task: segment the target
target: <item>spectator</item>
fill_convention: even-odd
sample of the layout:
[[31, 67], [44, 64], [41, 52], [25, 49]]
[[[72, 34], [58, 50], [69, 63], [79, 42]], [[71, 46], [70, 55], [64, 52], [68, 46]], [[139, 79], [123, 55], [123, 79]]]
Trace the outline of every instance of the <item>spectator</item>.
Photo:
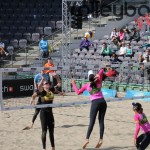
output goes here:
[[101, 50], [101, 54], [103, 57], [106, 56], [111, 56], [112, 54], [112, 52], [109, 46], [106, 45], [108, 44], [104, 42]]
[[144, 61], [146, 57], [149, 56], [150, 56], [150, 49], [148, 48], [147, 47], [145, 54], [144, 52], [143, 57]]
[[[48, 63], [45, 63], [44, 67], [47, 68], [45, 67], [50, 68], [55, 66], [51, 57], [48, 57], [47, 62]], [[45, 70], [45, 73], [54, 73], [56, 71], [54, 70]]]
[[132, 58], [133, 56], [133, 51], [131, 47], [131, 44], [129, 43], [127, 44], [126, 53], [126, 57], [128, 57]]
[[148, 59], [149, 61], [150, 54], [150, 50], [147, 48], [145, 53], [142, 55], [142, 53], [139, 57], [139, 62], [147, 62]]
[[[60, 88], [61, 86], [61, 81], [59, 77], [57, 76], [55, 72], [57, 71], [49, 69], [44, 71], [46, 72], [44, 73], [48, 74], [50, 79], [51, 83], [53, 83], [54, 86]], [[50, 68], [55, 66], [50, 56], [48, 59], [48, 61], [44, 66], [44, 68]], [[57, 81], [54, 77], [53, 79], [54, 73], [57, 78]], [[58, 79], [59, 82], [57, 82]]]
[[118, 59], [118, 57], [115, 53], [113, 54], [112, 55], [112, 56], [110, 60], [112, 64], [113, 63], [122, 62], [122, 60]]
[[142, 62], [145, 63], [150, 62], [149, 59], [150, 56], [147, 55], [145, 58], [146, 59]]
[[84, 50], [84, 48], [88, 50], [89, 52], [89, 47], [91, 46], [95, 47], [94, 46], [92, 43], [92, 42], [89, 41], [87, 37], [83, 37], [85, 38], [81, 41], [80, 46], [80, 50], [81, 52], [83, 48]]
[[9, 55], [5, 50], [5, 44], [1, 41], [1, 37], [0, 39], [0, 58], [2, 58]]
[[124, 39], [128, 41], [132, 40], [131, 39], [131, 32], [127, 29], [125, 29], [125, 34]]
[[117, 47], [117, 49], [120, 49], [121, 45], [121, 41], [119, 40], [117, 39], [119, 38], [112, 37], [112, 40], [111, 40]]
[[44, 37], [43, 35], [42, 38], [40, 42], [39, 43], [39, 47], [41, 51], [41, 54], [42, 58], [47, 58], [49, 56], [48, 43], [48, 42]]
[[125, 57], [123, 56], [125, 56], [127, 47], [125, 46], [125, 42], [122, 42], [122, 47], [121, 45], [119, 52], [118, 50], [118, 55], [121, 56]]
[[114, 69], [112, 68], [107, 68], [107, 71], [106, 76], [109, 77], [115, 77], [120, 74]]
[[3, 59], [4, 57], [10, 55], [3, 49], [5, 48], [0, 47], [0, 58]]
[[144, 43], [142, 46], [138, 46], [141, 48], [146, 47], [146, 48], [150, 47], [150, 44], [149, 43]]
[[122, 41], [124, 40], [125, 36], [124, 30], [122, 29], [121, 28], [118, 34], [119, 40]]
[[111, 31], [111, 35], [110, 38], [113, 39], [114, 37], [114, 39], [118, 38], [118, 31], [117, 33], [116, 28], [114, 28], [112, 32]]
[[137, 41], [137, 43], [140, 39], [140, 35], [136, 28], [133, 28], [132, 30], [132, 34], [131, 39]]

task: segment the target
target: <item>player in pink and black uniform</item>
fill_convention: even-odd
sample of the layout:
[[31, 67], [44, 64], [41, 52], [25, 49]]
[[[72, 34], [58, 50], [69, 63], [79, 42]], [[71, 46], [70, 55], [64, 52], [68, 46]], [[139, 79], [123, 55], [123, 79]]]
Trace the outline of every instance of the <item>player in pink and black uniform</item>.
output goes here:
[[91, 106], [90, 115], [90, 121], [87, 133], [85, 145], [84, 143], [83, 148], [84, 150], [89, 142], [89, 139], [94, 126], [97, 114], [98, 113], [99, 113], [98, 120], [99, 118], [100, 132], [100, 138], [96, 146], [96, 148], [99, 148], [102, 144], [103, 140], [104, 128], [104, 119], [107, 107], [107, 104], [104, 98], [101, 90], [103, 77], [104, 71], [102, 68], [97, 75], [94, 75], [92, 70], [91, 69], [88, 73], [89, 83], [86, 84], [80, 89], [77, 88], [75, 80], [72, 80], [72, 84], [75, 91], [78, 95], [82, 93], [86, 90], [90, 93]]
[[[134, 143], [138, 150], [145, 150], [148, 146], [150, 143], [150, 125], [146, 116], [143, 112], [143, 109], [141, 104], [139, 103], [132, 103], [133, 107], [133, 111], [135, 112], [134, 119], [136, 124], [136, 128], [134, 136]], [[139, 137], [138, 134], [140, 130], [140, 127], [143, 131], [143, 135], [142, 133]]]

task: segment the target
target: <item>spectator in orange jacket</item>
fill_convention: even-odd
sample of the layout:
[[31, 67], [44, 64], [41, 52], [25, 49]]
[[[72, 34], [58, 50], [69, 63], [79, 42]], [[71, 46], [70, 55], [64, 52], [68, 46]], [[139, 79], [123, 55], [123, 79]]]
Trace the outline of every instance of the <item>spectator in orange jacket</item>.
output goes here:
[[[51, 67], [49, 68], [54, 67], [53, 61], [52, 61], [51, 57], [48, 57], [48, 60], [46, 64], [45, 62], [44, 68], [48, 68]], [[45, 73], [54, 73], [55, 71], [56, 70], [52, 70], [48, 69], [49, 70], [45, 70]]]
[[[44, 68], [48, 68], [48, 70], [45, 70], [45, 73], [49, 75], [50, 81], [54, 84], [55, 81], [53, 81], [53, 75], [55, 74], [56, 76], [56, 71], [54, 70], [49, 69], [55, 66], [51, 58], [52, 57], [48, 57], [48, 61], [44, 66]], [[61, 81], [59, 77], [57, 76], [59, 78], [59, 82], [57, 83], [56, 87], [61, 87]]]

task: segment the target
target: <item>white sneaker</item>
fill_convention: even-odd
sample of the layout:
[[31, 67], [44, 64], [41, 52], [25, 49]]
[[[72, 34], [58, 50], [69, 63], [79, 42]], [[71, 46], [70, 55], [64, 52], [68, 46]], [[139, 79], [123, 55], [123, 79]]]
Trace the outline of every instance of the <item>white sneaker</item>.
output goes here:
[[10, 54], [6, 52], [5, 51], [5, 55], [8, 56]]

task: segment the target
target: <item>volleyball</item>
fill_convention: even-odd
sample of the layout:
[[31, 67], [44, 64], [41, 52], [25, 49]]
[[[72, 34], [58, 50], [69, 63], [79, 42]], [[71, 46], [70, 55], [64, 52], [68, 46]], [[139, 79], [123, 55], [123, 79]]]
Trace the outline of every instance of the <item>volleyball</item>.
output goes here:
[[88, 31], [85, 33], [85, 37], [88, 38], [93, 38], [94, 36], [94, 32], [92, 31]]

